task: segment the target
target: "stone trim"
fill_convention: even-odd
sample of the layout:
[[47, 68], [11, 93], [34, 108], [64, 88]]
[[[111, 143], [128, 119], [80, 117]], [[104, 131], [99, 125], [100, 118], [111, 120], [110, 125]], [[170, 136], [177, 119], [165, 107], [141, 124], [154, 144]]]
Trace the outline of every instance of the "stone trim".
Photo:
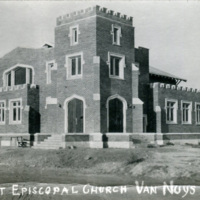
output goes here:
[[69, 101], [71, 101], [73, 99], [78, 99], [82, 101], [83, 101], [83, 120], [84, 118], [83, 123], [83, 133], [85, 133], [85, 120], [86, 122], [85, 118], [86, 114], [85, 116], [85, 109], [87, 108], [85, 98], [81, 96], [75, 94], [70, 97], [65, 99], [63, 106], [64, 112], [65, 110], [64, 115], [64, 127], [65, 133], [68, 133], [68, 105]]
[[121, 102], [122, 100], [123, 106], [123, 133], [126, 133], [126, 117], [127, 103], [125, 99], [126, 98], [124, 98], [117, 94], [111, 96], [107, 99], [106, 103], [107, 113], [107, 130], [109, 133], [109, 101], [114, 99], [116, 98], [120, 100]]
[[[8, 106], [9, 114], [9, 124], [12, 125], [18, 124], [22, 124], [22, 111], [23, 107], [22, 104], [22, 98], [17, 98], [15, 99], [9, 99], [9, 108]], [[21, 111], [20, 112], [20, 121], [14, 122], [12, 119], [12, 113], [11, 106], [11, 102], [15, 102], [16, 101], [20, 101], [21, 106], [20, 107]]]
[[[13, 74], [13, 71], [11, 71], [17, 67], [21, 67], [24, 68], [28, 69], [26, 68], [32, 69], [32, 84], [34, 84], [35, 72], [33, 67], [29, 65], [21, 64], [20, 65], [19, 63], [15, 65], [4, 71], [3, 74], [2, 78], [3, 80], [3, 87], [7, 87], [6, 73], [7, 74], [10, 70], [11, 72], [11, 86], [14, 86], [14, 78], [12, 74]], [[26, 74], [27, 76], [27, 71]], [[30, 83], [25, 83], [28, 84]]]

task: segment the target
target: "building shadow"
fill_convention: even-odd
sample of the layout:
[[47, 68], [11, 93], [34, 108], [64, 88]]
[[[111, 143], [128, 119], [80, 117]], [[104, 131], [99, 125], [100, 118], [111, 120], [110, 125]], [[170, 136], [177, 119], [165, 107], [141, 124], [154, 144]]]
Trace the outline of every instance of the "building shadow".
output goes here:
[[107, 138], [106, 134], [103, 134], [102, 136], [103, 148], [108, 148], [108, 136]]

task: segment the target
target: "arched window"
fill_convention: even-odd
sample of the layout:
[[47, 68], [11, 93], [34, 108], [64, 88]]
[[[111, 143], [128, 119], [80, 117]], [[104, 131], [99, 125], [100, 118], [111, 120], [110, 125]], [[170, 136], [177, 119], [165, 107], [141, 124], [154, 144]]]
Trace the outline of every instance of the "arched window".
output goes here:
[[12, 86], [24, 84], [32, 84], [33, 82], [33, 68], [31, 66], [21, 65], [15, 65], [15, 66], [7, 70], [3, 73], [4, 86]]

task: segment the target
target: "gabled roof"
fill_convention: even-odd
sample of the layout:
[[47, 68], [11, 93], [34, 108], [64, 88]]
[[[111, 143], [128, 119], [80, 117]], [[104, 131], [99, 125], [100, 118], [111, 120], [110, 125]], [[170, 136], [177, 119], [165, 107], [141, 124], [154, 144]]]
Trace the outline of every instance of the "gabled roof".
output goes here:
[[156, 75], [157, 76], [171, 78], [172, 79], [186, 82], [187, 80], [174, 75], [169, 73], [156, 68], [150, 66], [149, 71], [150, 74], [152, 75]]

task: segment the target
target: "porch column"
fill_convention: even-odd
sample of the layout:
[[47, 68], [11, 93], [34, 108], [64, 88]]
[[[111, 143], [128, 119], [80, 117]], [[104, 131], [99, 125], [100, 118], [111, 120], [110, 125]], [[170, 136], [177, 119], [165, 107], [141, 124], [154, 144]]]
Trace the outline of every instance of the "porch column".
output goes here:
[[156, 133], [161, 133], [161, 110], [160, 106], [155, 106], [156, 120]]

